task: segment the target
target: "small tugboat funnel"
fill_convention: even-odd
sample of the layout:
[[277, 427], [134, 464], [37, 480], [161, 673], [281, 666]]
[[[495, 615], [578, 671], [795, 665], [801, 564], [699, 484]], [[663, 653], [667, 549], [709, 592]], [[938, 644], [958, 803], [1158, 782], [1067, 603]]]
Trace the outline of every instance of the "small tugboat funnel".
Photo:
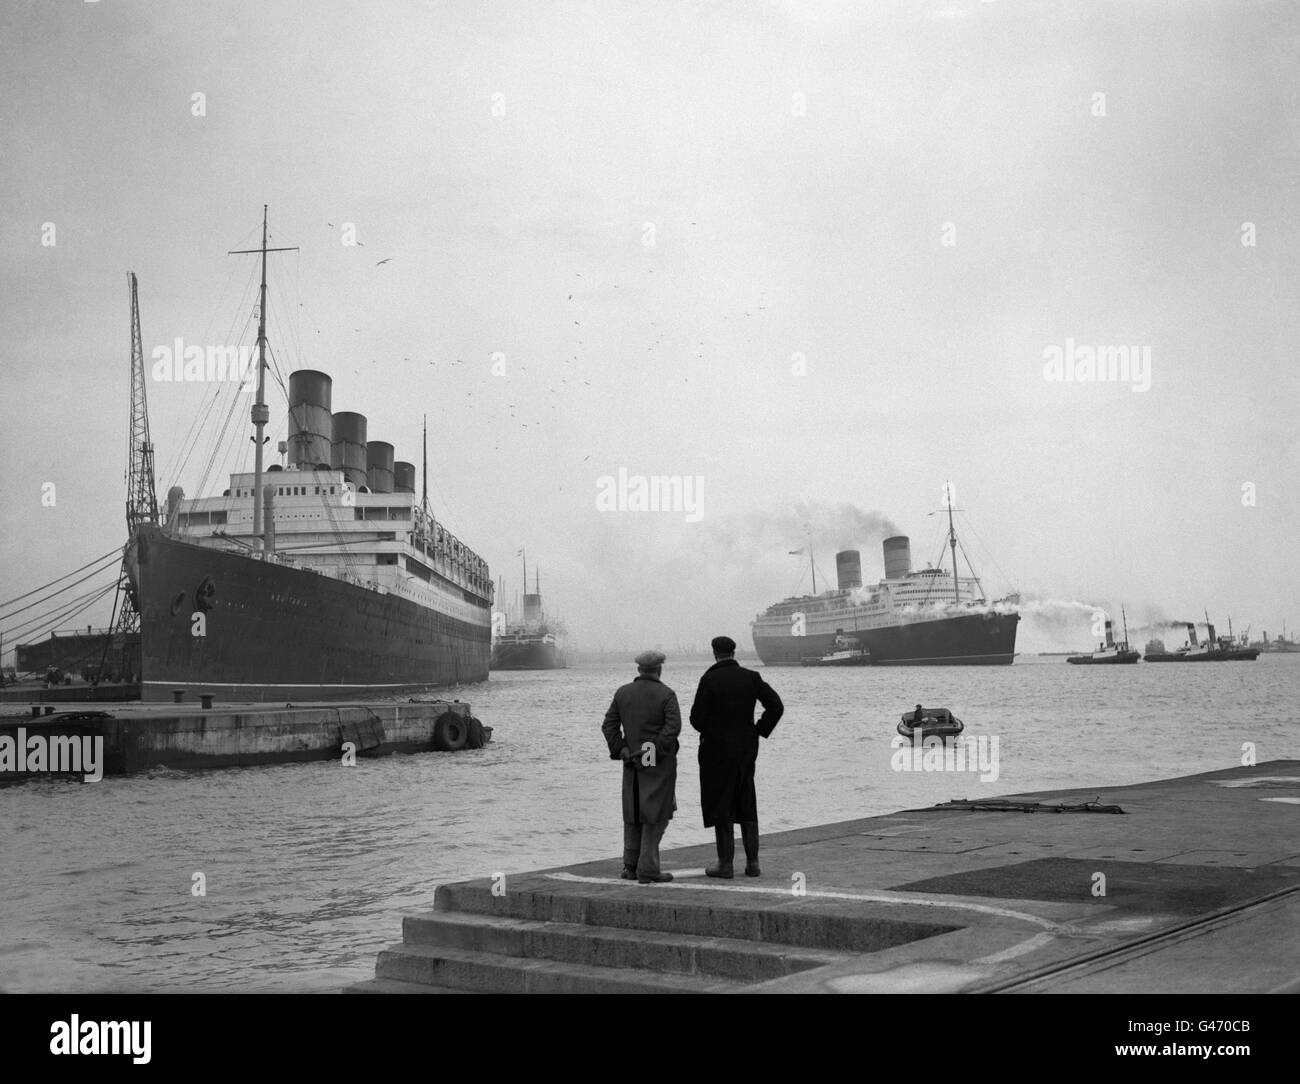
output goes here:
[[1113, 631], [1113, 621], [1109, 618], [1105, 620], [1105, 643], [1108, 648], [1114, 646]]
[[836, 563], [838, 586], [842, 590], [862, 587], [861, 561], [860, 550], [847, 550], [836, 553]]
[[1198, 642], [1196, 630], [1194, 623], [1187, 623], [1189, 643], [1192, 647], [1198, 646]]
[[886, 580], [898, 580], [903, 579], [911, 572], [910, 547], [910, 539], [906, 536], [895, 536], [884, 540], [883, 547], [885, 576]]

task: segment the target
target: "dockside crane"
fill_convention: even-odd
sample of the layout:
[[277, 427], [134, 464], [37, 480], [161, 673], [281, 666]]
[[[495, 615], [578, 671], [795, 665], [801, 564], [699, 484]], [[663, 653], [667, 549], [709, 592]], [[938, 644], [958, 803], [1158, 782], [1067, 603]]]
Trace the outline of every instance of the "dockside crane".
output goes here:
[[[145, 369], [139, 311], [137, 278], [133, 272], [128, 272], [131, 346], [129, 382], [130, 412], [128, 427], [128, 449], [125, 475], [127, 540], [114, 603], [114, 612], [99, 669], [99, 677], [110, 671], [135, 675], [138, 681], [140, 649], [138, 640], [141, 622], [139, 607], [126, 563], [134, 558], [136, 537], [141, 524], [158, 525], [159, 519], [154, 469], [154, 450], [149, 431]], [[118, 659], [113, 667], [108, 666], [108, 653], [116, 648]]]
[[143, 352], [139, 313], [137, 278], [133, 272], [128, 272], [130, 303], [131, 343], [130, 396], [131, 404], [126, 472], [127, 495], [126, 510], [128, 537], [133, 539], [140, 523], [159, 523], [154, 472], [154, 449], [150, 439]]

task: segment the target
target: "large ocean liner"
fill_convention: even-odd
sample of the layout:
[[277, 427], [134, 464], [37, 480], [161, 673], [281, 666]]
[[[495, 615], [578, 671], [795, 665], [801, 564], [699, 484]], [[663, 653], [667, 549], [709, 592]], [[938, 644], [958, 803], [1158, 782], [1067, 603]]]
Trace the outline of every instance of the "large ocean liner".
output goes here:
[[912, 571], [909, 537], [896, 535], [883, 541], [884, 577], [875, 587], [863, 588], [860, 550], [846, 550], [836, 554], [837, 588], [820, 593], [814, 594], [784, 599], [757, 616], [751, 627], [755, 649], [766, 665], [799, 665], [804, 658], [824, 655], [848, 638], [870, 654], [870, 665], [992, 665], [1013, 663], [1019, 613], [1016, 595], [988, 603], [978, 577], [958, 577], [956, 558], [957, 541], [949, 509], [949, 537], [954, 566], [950, 578], [940, 567]]
[[[485, 680], [488, 676], [493, 585], [487, 564], [432, 516], [425, 496], [416, 497], [414, 463], [395, 460], [392, 444], [368, 439], [366, 417], [333, 410], [331, 377], [308, 368], [289, 375], [287, 461], [263, 469], [264, 430], [271, 417], [265, 398], [266, 348], [266, 252], [266, 221], [263, 217], [262, 257], [256, 400], [251, 409], [255, 450], [254, 471], [233, 474], [222, 495], [186, 499], [179, 487], [172, 487], [161, 523], [153, 496], [152, 453], [145, 420], [142, 440], [133, 440], [133, 490], [147, 477], [148, 499], [129, 492], [125, 565], [141, 635], [141, 696], [147, 700], [168, 699], [176, 689], [238, 701], [388, 696], [434, 685]], [[140, 345], [133, 276], [133, 374], [140, 376]]]

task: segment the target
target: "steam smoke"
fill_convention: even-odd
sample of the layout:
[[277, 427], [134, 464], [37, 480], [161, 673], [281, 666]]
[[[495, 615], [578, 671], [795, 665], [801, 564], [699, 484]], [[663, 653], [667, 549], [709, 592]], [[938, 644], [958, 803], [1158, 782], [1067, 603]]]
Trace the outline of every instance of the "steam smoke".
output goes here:
[[[809, 592], [809, 543], [814, 553], [819, 591], [834, 587], [834, 551], [847, 548], [864, 549], [864, 574], [871, 577], [870, 545], [900, 531], [886, 515], [849, 504], [798, 503], [791, 507], [707, 517], [699, 523], [685, 524], [674, 518], [650, 516], [610, 517], [599, 519], [581, 570], [585, 599], [565, 601], [571, 627], [581, 627], [585, 643], [706, 644], [711, 637], [725, 632], [747, 647], [750, 641], [750, 622], [757, 613], [796, 590]], [[612, 598], [623, 600], [620, 606], [591, 601]]]
[[793, 548], [805, 548], [810, 540], [815, 552], [829, 555], [836, 550], [861, 547], [899, 533], [895, 524], [880, 512], [863, 510], [851, 504], [827, 505], [798, 503], [789, 511], [752, 511], [707, 519], [700, 525], [701, 533], [724, 552], [737, 557], [747, 555], [768, 557], [775, 553], [786, 555]]

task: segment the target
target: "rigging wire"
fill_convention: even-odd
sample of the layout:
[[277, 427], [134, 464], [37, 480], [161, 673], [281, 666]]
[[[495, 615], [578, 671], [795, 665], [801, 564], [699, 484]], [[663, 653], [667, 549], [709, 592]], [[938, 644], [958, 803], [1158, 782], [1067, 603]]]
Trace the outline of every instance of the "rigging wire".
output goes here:
[[237, 385], [232, 385], [226, 389], [231, 399], [223, 423], [214, 443], [213, 449], [204, 468], [196, 494], [200, 496], [206, 491], [211, 477], [221, 455], [223, 446], [227, 449], [221, 461], [229, 457], [230, 449], [226, 443], [231, 424], [235, 416], [243, 394]]
[[42, 598], [36, 600], [6, 615], [4, 619], [8, 620], [36, 606], [42, 605], [58, 595], [88, 580], [100, 575], [118, 563], [120, 555], [115, 552], [106, 562], [101, 562], [101, 566], [94, 571], [79, 579]]
[[[222, 389], [218, 388], [208, 400], [208, 410], [199, 417], [194, 418], [176, 453], [172, 455], [162, 473], [170, 485], [179, 482], [204, 432], [214, 399], [218, 398]], [[225, 339], [228, 344], [234, 339], [236, 329], [242, 319], [245, 326], [236, 343], [237, 350], [242, 347], [248, 332], [248, 306], [256, 280], [256, 269], [250, 269], [245, 280], [245, 284]]]
[[68, 608], [40, 627], [24, 635], [30, 637], [33, 642], [38, 642], [49, 632], [57, 633], [58, 625], [77, 617], [86, 610], [100, 602], [118, 588], [116, 579], [78, 606]]
[[65, 579], [94, 565], [100, 564], [108, 558], [117, 555], [120, 551], [120, 547], [116, 547], [79, 568], [72, 571], [28, 592], [0, 604], [1, 609], [41, 591]]
[[41, 634], [37, 629], [43, 630], [56, 626], [74, 611], [79, 612], [111, 590], [116, 588], [119, 577], [114, 573], [112, 582], [103, 588], [97, 586], [70, 600], [65, 600], [56, 605], [55, 611], [48, 610], [22, 623], [3, 630], [3, 634], [6, 638], [14, 636], [37, 636]]
[[994, 557], [980, 534], [971, 525], [968, 518], [964, 523], [964, 532], [968, 532], [973, 535], [981, 554], [981, 563], [991, 564], [1006, 586], [1014, 591], [1018, 589], [1017, 581], [1010, 577]]

